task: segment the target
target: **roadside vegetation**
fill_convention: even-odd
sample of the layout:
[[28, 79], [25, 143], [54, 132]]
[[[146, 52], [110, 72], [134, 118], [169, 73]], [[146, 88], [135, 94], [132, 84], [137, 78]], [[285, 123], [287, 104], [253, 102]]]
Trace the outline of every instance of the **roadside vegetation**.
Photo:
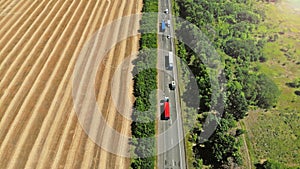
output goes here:
[[[208, 1], [198, 0], [175, 0], [176, 4], [174, 8], [177, 15], [196, 25], [208, 38], [223, 61], [224, 71], [227, 80], [225, 85], [226, 89], [224, 95], [217, 96], [217, 101], [225, 105], [223, 114], [221, 119], [217, 119], [219, 124], [216, 130], [210, 138], [205, 143], [201, 143], [200, 134], [204, 132], [202, 126], [198, 125], [190, 132], [187, 145], [192, 145], [193, 153], [193, 160], [191, 160], [189, 168], [225, 168], [238, 167], [243, 165], [243, 158], [240, 150], [242, 145], [242, 140], [241, 135], [248, 132], [237, 127], [237, 123], [249, 115], [249, 109], [272, 110], [277, 108], [278, 104], [278, 99], [281, 94], [281, 91], [272, 76], [264, 71], [260, 65], [266, 64], [270, 58], [265, 51], [269, 41], [279, 37], [274, 34], [268, 34], [262, 35], [257, 33], [262, 23], [264, 23], [266, 16], [264, 9], [256, 7], [256, 2], [249, 0], [236, 0], [228, 1], [212, 0]], [[203, 41], [198, 42], [194, 42], [191, 35], [191, 41], [201, 53], [195, 53], [189, 47], [184, 44], [179, 42], [177, 48], [178, 50], [177, 55], [188, 64], [190, 69], [196, 78], [198, 84], [200, 105], [198, 112], [199, 117], [198, 120], [200, 125], [206, 117], [210, 117], [214, 112], [210, 111], [216, 101], [211, 99], [214, 87], [210, 82], [209, 72], [214, 71], [201, 60], [197, 59], [199, 54], [204, 58], [213, 57], [213, 52], [207, 48], [207, 42]], [[180, 41], [180, 35], [198, 34], [194, 29], [183, 24], [177, 24], [177, 32]], [[297, 82], [293, 81], [292, 85], [297, 86]]]
[[[155, 137], [155, 126], [156, 104], [157, 75], [156, 64], [157, 58], [157, 54], [156, 50], [151, 50], [157, 48], [156, 26], [157, 20], [157, 16], [153, 15], [144, 14], [140, 22], [141, 23], [140, 28], [141, 35], [140, 42], [140, 52], [137, 58], [133, 61], [135, 66], [133, 71], [134, 75], [134, 91], [135, 101], [134, 106], [135, 110], [132, 115], [132, 119], [133, 121], [131, 126], [132, 134], [132, 142], [131, 142], [133, 146], [132, 153], [139, 158], [133, 158], [131, 161], [131, 168], [136, 169], [149, 169], [154, 168], [155, 164], [155, 139], [150, 139]], [[158, 1], [154, 0], [144, 0], [143, 3], [144, 3], [143, 7], [142, 12], [157, 12], [158, 8]], [[146, 141], [140, 141], [139, 138], [150, 138], [148, 139], [143, 139]]]

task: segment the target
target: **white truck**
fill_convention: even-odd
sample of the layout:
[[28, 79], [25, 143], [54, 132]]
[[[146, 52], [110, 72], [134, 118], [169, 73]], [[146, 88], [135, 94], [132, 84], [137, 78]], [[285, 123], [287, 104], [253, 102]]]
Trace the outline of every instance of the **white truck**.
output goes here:
[[167, 20], [167, 25], [169, 28], [171, 24], [170, 20]]
[[171, 52], [169, 52], [169, 58], [168, 56], [169, 60], [168, 69], [171, 70], [173, 69], [173, 63], [174, 65], [173, 60], [173, 53]]

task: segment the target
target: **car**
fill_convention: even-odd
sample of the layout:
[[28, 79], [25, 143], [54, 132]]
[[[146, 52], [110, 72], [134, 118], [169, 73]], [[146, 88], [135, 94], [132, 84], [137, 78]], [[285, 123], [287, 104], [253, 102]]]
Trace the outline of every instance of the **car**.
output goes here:
[[167, 38], [170, 39], [172, 37], [169, 35], [167, 35]]
[[169, 10], [168, 12], [168, 9], [165, 9], [165, 13], [168, 14]]
[[171, 90], [175, 90], [176, 85], [175, 82], [176, 81], [172, 81], [169, 85], [169, 86]]

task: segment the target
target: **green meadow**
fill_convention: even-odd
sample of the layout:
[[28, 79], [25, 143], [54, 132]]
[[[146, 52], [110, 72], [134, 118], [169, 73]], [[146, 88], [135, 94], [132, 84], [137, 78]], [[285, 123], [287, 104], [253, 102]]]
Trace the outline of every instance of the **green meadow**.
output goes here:
[[300, 9], [300, 1], [282, 1], [277, 3], [265, 4], [259, 8], [264, 8], [266, 15], [266, 20], [258, 28], [256, 32], [257, 36], [268, 36], [270, 37], [263, 50], [268, 61], [255, 64], [259, 70], [271, 78], [278, 86], [281, 92], [280, 96], [278, 100], [277, 106], [267, 111], [253, 108], [249, 113], [249, 116], [243, 120], [242, 125], [247, 129], [246, 138], [252, 164], [268, 160], [275, 160], [289, 167], [300, 166], [300, 96], [296, 94], [300, 89], [300, 85], [294, 85], [300, 82]]

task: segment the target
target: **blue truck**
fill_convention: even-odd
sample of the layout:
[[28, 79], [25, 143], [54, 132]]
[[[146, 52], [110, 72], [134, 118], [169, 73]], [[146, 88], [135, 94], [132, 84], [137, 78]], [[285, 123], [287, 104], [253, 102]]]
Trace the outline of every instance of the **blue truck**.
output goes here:
[[166, 25], [164, 19], [161, 24], [161, 31], [164, 32], [166, 28]]

